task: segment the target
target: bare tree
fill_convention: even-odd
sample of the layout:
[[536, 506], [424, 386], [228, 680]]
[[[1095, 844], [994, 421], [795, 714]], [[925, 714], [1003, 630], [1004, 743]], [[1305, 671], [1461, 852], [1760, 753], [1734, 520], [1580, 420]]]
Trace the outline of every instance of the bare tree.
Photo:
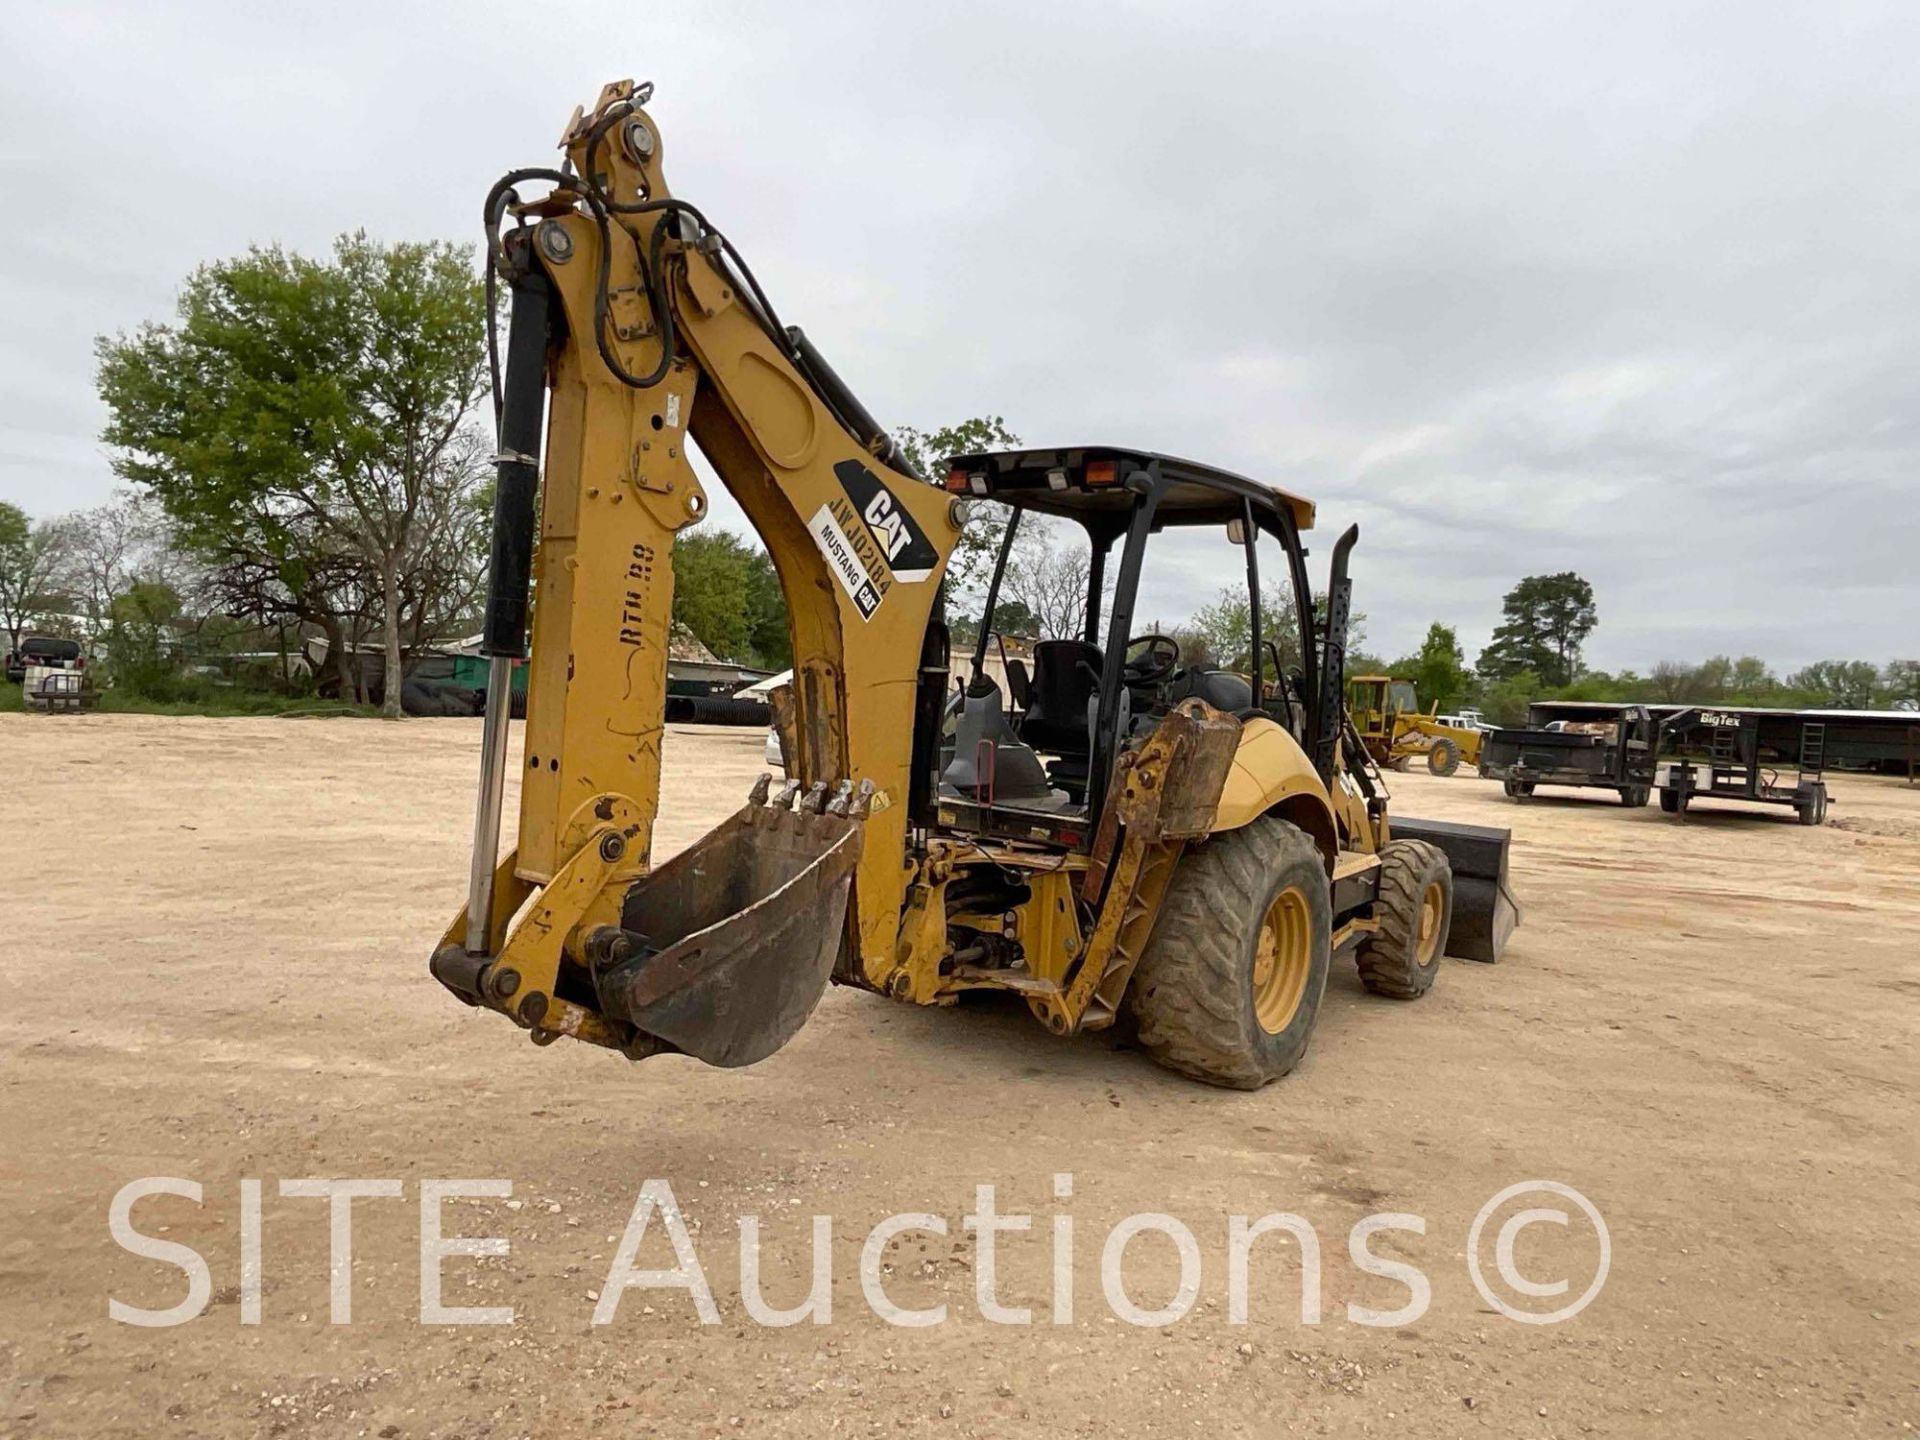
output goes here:
[[225, 613], [275, 631], [283, 656], [283, 679], [289, 667], [287, 650], [298, 648], [317, 674], [320, 667], [303, 642], [307, 630], [318, 630], [326, 643], [325, 663], [333, 668], [343, 700], [364, 699], [365, 677], [357, 659], [360, 639], [371, 626], [370, 570], [359, 553], [326, 536], [299, 535], [295, 549], [297, 560], [249, 546], [241, 540], [227, 542], [210, 555], [213, 603]]
[[52, 610], [64, 575], [67, 553], [67, 530], [59, 520], [31, 520], [20, 508], [0, 501], [0, 622], [7, 630], [11, 649], [18, 650], [28, 623]]
[[1699, 698], [1701, 687], [1699, 669], [1693, 665], [1671, 661], [1662, 661], [1654, 666], [1648, 678], [1649, 687], [1658, 701], [1671, 704], [1685, 703]]
[[474, 615], [482, 600], [491, 515], [485, 503], [493, 448], [476, 428], [467, 427], [449, 441], [421, 490], [412, 543], [398, 586], [399, 629], [408, 653], [447, 631], [449, 625]]
[[1040, 639], [1080, 638], [1084, 630], [1090, 569], [1090, 548], [1084, 532], [1076, 525], [1036, 514], [1023, 515], [1002, 582], [1002, 597], [1021, 605], [1031, 615]]
[[65, 533], [65, 583], [94, 633], [108, 624], [113, 600], [141, 581], [163, 584], [181, 598], [195, 598], [204, 588], [201, 564], [178, 540], [161, 506], [150, 495], [121, 490], [105, 505], [68, 515], [59, 522]]

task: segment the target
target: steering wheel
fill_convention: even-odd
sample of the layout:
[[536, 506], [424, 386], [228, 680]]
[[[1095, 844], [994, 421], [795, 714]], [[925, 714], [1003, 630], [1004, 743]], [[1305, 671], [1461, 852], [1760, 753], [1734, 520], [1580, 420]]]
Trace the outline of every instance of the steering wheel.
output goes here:
[[[1172, 674], [1178, 664], [1180, 653], [1178, 643], [1166, 634], [1147, 633], [1133, 637], [1128, 641], [1126, 649], [1128, 656], [1123, 669], [1124, 677], [1129, 684], [1141, 685], [1157, 682]], [[1131, 652], [1140, 647], [1145, 647], [1140, 655], [1136, 656]]]

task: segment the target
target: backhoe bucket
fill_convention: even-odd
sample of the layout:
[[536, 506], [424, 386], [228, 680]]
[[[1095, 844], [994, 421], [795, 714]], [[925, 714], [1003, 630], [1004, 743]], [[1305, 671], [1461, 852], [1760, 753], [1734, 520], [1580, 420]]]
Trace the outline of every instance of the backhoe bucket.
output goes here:
[[817, 785], [793, 807], [797, 786], [789, 785], [772, 804], [762, 804], [764, 780], [747, 807], [627, 890], [618, 933], [600, 938], [594, 962], [594, 983], [604, 1014], [633, 1024], [644, 1036], [633, 1055], [671, 1048], [724, 1068], [750, 1065], [774, 1053], [799, 1031], [824, 991], [841, 944], [850, 886], [862, 843], [865, 797], [842, 793], [826, 806], [825, 787]]
[[1509, 886], [1508, 863], [1511, 835], [1508, 829], [1434, 820], [1415, 819], [1394, 815], [1389, 824], [1394, 839], [1415, 839], [1433, 844], [1447, 854], [1453, 873], [1453, 913], [1446, 953], [1458, 958], [1491, 963], [1498, 962], [1509, 937], [1520, 921], [1520, 911]]

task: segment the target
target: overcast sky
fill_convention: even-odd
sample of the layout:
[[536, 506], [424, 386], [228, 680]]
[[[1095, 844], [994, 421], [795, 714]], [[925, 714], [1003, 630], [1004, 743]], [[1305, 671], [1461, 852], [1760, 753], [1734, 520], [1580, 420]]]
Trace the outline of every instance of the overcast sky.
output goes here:
[[[473, 238], [481, 195], [503, 168], [547, 162], [566, 115], [610, 77], [652, 78], [671, 182], [739, 244], [787, 321], [804, 325], [882, 421], [920, 426], [996, 411], [1029, 443], [1111, 441], [1189, 455], [1281, 484], [1320, 503], [1316, 575], [1339, 527], [1360, 522], [1355, 580], [1372, 650], [1398, 654], [1440, 617], [1477, 653], [1517, 576], [1573, 568], [1594, 582], [1601, 618], [1586, 658], [1603, 669], [1753, 650], [1786, 669], [1825, 656], [1913, 656], [1920, 613], [1920, 7], [1909, 5], [1204, 4], [726, 5], [62, 3], [0, 11], [0, 166], [14, 217], [0, 262], [0, 495], [42, 515], [98, 503], [113, 490], [93, 384], [92, 337], [170, 315], [179, 279], [198, 262], [273, 240], [316, 251], [355, 226], [385, 238]], [[1221, 551], [1207, 543], [1157, 566], [1144, 614], [1186, 615], [1219, 585]]]

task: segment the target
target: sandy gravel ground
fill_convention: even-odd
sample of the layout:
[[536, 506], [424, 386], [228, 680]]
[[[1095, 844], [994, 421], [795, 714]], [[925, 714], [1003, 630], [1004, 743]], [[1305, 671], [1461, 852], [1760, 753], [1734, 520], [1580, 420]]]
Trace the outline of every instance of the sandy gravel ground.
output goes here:
[[[1340, 968], [1305, 1068], [1257, 1095], [1222, 1094], [1173, 1079], [1111, 1041], [1058, 1041], [1004, 1008], [925, 1012], [835, 990], [797, 1042], [760, 1068], [722, 1073], [676, 1057], [636, 1065], [568, 1043], [538, 1051], [500, 1018], [459, 1007], [428, 978], [423, 960], [463, 889], [477, 730], [473, 723], [0, 717], [3, 1013], [0, 1018], [0, 1435], [454, 1437], [617, 1435], [1902, 1435], [1920, 1423], [1920, 1249], [1914, 1229], [1920, 1160], [1920, 794], [1895, 781], [1839, 777], [1830, 824], [1807, 832], [1780, 815], [1623, 813], [1610, 799], [1510, 803], [1479, 780], [1394, 777], [1404, 811], [1511, 825], [1526, 923], [1501, 967], [1450, 962], [1433, 995], [1413, 1006], [1372, 999]], [[1476, 1291], [1465, 1262], [1468, 1226], [1492, 1195], [1541, 1178], [1589, 1196], [1610, 1229], [1611, 1273], [1587, 1310], [1556, 1326], [1517, 1324]], [[1186, 1316], [1158, 1330], [1119, 1321], [1100, 1283], [1100, 1246], [1122, 1216], [1174, 1215], [1197, 1237], [1199, 1292]], [[617, 1240], [648, 1178], [670, 1183], [716, 1298], [720, 1323], [703, 1327], [683, 1291], [627, 1291], [611, 1324], [591, 1324]], [[759, 766], [758, 734], [678, 730], [670, 737], [660, 852], [685, 843], [734, 804]], [[446, 1304], [513, 1306], [510, 1327], [422, 1325], [419, 1247], [423, 1180], [508, 1178], [513, 1198], [449, 1202], [447, 1229], [509, 1239], [508, 1256], [445, 1261]], [[212, 1301], [191, 1324], [143, 1329], [109, 1319], [109, 1302], [167, 1308], [188, 1292], [183, 1271], [116, 1246], [107, 1219], [116, 1190], [149, 1174], [198, 1181], [204, 1200], [142, 1199], [133, 1224], [206, 1256]], [[762, 1327], [741, 1301], [737, 1220], [761, 1216], [768, 1303], [798, 1302], [812, 1214], [833, 1218], [831, 1324]], [[1300, 1253], [1276, 1235], [1254, 1250], [1249, 1324], [1230, 1323], [1227, 1217], [1296, 1212], [1319, 1238], [1320, 1323], [1300, 1322]], [[329, 1324], [327, 1205], [277, 1193], [299, 1177], [395, 1179], [403, 1195], [353, 1205], [351, 1324]], [[900, 1307], [949, 1304], [947, 1323], [914, 1330], [885, 1325], [862, 1299], [858, 1253], [874, 1222], [904, 1210], [946, 1217], [949, 1238], [908, 1231], [885, 1250], [887, 1292]], [[1351, 1227], [1383, 1211], [1422, 1215], [1427, 1231], [1374, 1235], [1371, 1252], [1417, 1266], [1431, 1286], [1425, 1313], [1394, 1329], [1358, 1324], [1347, 1308], [1404, 1306], [1410, 1289], [1350, 1259]], [[1031, 1326], [988, 1324], [976, 1298], [979, 1252], [960, 1224], [983, 1183], [1034, 1228], [1001, 1238], [997, 1300], [1035, 1311]], [[1537, 1282], [1570, 1279], [1556, 1306], [1582, 1291], [1599, 1252], [1592, 1230], [1536, 1223], [1519, 1234], [1513, 1261]], [[265, 1182], [260, 1324], [240, 1323], [240, 1180]], [[1148, 1232], [1128, 1246], [1124, 1283], [1142, 1308], [1163, 1306], [1179, 1285], [1174, 1241]], [[1054, 1324], [1053, 1224], [1074, 1222], [1073, 1321]], [[638, 1263], [674, 1263], [656, 1219]]]

